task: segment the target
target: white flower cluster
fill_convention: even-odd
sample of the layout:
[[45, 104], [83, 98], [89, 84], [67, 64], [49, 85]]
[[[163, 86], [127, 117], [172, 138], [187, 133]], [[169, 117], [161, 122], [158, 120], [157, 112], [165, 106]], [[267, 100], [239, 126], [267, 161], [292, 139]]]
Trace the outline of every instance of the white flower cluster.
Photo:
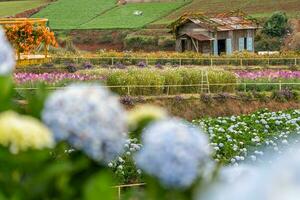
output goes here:
[[137, 164], [145, 173], [159, 178], [163, 185], [170, 188], [185, 188], [191, 185], [199, 175], [199, 169], [204, 169], [209, 160], [210, 150], [207, 139], [205, 134], [201, 132], [197, 129], [177, 119], [169, 119], [156, 122], [146, 128], [142, 135], [143, 147], [136, 155], [135, 158]]
[[99, 85], [77, 84], [73, 84], [62, 90], [55, 91], [47, 100], [42, 115], [43, 120], [53, 132], [57, 141], [66, 140], [76, 149], [81, 149], [92, 158], [97, 161], [104, 161], [109, 162], [122, 152], [123, 146], [126, 140], [126, 135], [127, 131], [126, 126], [126, 120], [125, 113], [117, 98], [108, 91]]
[[[128, 167], [135, 167], [135, 164], [134, 162], [133, 164], [134, 166], [127, 166], [132, 164], [130, 163], [127, 162], [131, 162], [131, 158], [132, 158], [131, 156], [142, 148], [142, 145], [137, 142], [139, 141], [135, 138], [132, 139], [128, 139], [125, 144], [124, 147], [124, 152], [125, 152], [123, 156], [120, 156], [114, 160], [108, 163], [108, 167], [113, 169], [117, 175], [118, 174], [119, 174], [123, 176], [127, 174], [126, 169]], [[142, 173], [140, 169], [136, 169], [136, 173], [139, 174], [141, 174]], [[130, 160], [128, 160], [129, 158]]]
[[10, 45], [5, 36], [5, 34], [0, 25], [0, 76], [3, 75], [9, 75], [13, 70], [15, 66], [15, 57], [14, 52]]
[[228, 163], [235, 165], [244, 161], [268, 162], [266, 154], [276, 152], [281, 153], [285, 146], [290, 145], [293, 143], [298, 143], [298, 139], [291, 139], [300, 133], [300, 110], [288, 111], [271, 112], [267, 110], [263, 110], [249, 115], [226, 117], [219, 117], [216, 119], [206, 119], [194, 122], [201, 125], [208, 132], [210, 140], [210, 144], [215, 151], [215, 157], [216, 161]]

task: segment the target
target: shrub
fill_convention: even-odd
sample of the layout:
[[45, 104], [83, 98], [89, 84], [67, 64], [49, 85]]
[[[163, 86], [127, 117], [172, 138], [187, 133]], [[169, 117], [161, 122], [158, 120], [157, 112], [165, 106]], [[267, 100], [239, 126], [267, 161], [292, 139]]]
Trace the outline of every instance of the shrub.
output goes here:
[[89, 62], [85, 62], [83, 65], [84, 70], [85, 69], [89, 69], [93, 68], [93, 65]]
[[272, 94], [272, 99], [273, 99], [280, 102], [284, 102], [292, 100], [298, 100], [298, 93], [295, 92], [289, 89], [285, 88], [285, 89], [277, 91], [273, 91]]
[[231, 96], [227, 93], [219, 93], [219, 95], [218, 93], [216, 97], [217, 101], [219, 101], [221, 103], [225, 103], [230, 97]]
[[280, 12], [275, 12], [265, 23], [262, 32], [272, 37], [282, 37], [287, 33], [288, 29], [288, 18], [286, 14], [287, 13]]
[[271, 37], [267, 35], [263, 34], [259, 34], [261, 35], [257, 35], [255, 39], [255, 50], [258, 51], [279, 51], [281, 48], [283, 40], [281, 38], [277, 37]]
[[76, 66], [74, 63], [68, 63], [66, 66], [66, 70], [70, 73], [75, 73], [77, 71]]
[[144, 61], [140, 61], [137, 63], [137, 67], [142, 68], [148, 67], [147, 66], [147, 65]]
[[241, 100], [246, 102], [249, 101], [253, 100], [253, 94], [250, 92], [238, 92], [237, 95]]
[[173, 37], [171, 36], [161, 36], [163, 37], [159, 37], [158, 42], [158, 47], [164, 50], [175, 49], [175, 41]]
[[200, 95], [200, 100], [204, 103], [209, 105], [213, 102], [213, 98], [212, 98], [211, 94], [208, 94], [204, 93]]
[[124, 45], [126, 49], [131, 49], [138, 50], [143, 49], [146, 47], [149, 49], [151, 49], [151, 45], [153, 47], [157, 46], [157, 38], [153, 36], [137, 35], [129, 34], [129, 36], [128, 34], [124, 40]]

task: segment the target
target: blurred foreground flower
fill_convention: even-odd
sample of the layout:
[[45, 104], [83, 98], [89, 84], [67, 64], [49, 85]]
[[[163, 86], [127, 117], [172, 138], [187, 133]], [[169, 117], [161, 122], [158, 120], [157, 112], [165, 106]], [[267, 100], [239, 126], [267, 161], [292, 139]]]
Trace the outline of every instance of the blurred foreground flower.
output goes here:
[[74, 147], [78, 149], [82, 149], [86, 154], [95, 160], [109, 162], [122, 152], [124, 144], [126, 140], [126, 132], [127, 134], [125, 112], [119, 103], [118, 98], [99, 85], [79, 84], [74, 84], [69, 86], [65, 89], [54, 92], [48, 99], [45, 104], [45, 107], [42, 116], [43, 120], [50, 128], [54, 132], [55, 138], [59, 141], [66, 140]]
[[255, 200], [298, 200], [300, 193], [300, 153], [295, 151], [292, 153], [283, 154], [279, 159], [273, 160], [272, 165], [265, 165], [246, 170], [245, 169], [226, 171], [236, 177], [234, 181], [224, 181], [216, 185], [199, 196], [198, 200], [206, 199], [205, 200]]
[[11, 153], [17, 153], [20, 151], [24, 151], [28, 149], [37, 149], [50, 148], [54, 146], [54, 141], [51, 132], [41, 123], [37, 119], [27, 116], [23, 116], [16, 113], [12, 111], [8, 111], [0, 114], [0, 144], [9, 147]]
[[6, 75], [10, 74], [13, 70], [15, 66], [15, 56], [13, 50], [10, 45], [6, 38], [5, 34], [0, 25], [0, 76], [2, 75]]
[[207, 137], [197, 129], [192, 127], [178, 119], [168, 119], [160, 122], [156, 122], [146, 129], [142, 136], [143, 143], [143, 147], [140, 152], [138, 152], [135, 158], [138, 166], [147, 173], [160, 179], [163, 184], [167, 187], [174, 188], [186, 188], [192, 185], [199, 174], [199, 170], [203, 169], [209, 160], [210, 151]]
[[128, 123], [131, 130], [135, 130], [138, 129], [139, 126], [143, 126], [143, 127], [148, 124], [148, 123], [153, 121], [160, 120], [167, 118], [168, 115], [166, 111], [159, 107], [151, 105], [141, 105], [137, 106], [129, 112], [128, 117]]

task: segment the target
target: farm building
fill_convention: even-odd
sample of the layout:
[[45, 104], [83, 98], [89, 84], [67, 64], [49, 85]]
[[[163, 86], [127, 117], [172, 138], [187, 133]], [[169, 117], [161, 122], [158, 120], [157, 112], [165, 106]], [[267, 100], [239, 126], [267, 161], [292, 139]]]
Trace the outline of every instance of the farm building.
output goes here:
[[239, 14], [227, 13], [229, 14], [220, 14], [214, 17], [208, 17], [202, 14], [186, 14], [181, 17], [170, 25], [173, 33], [176, 37], [176, 51], [180, 52], [189, 51], [194, 51], [205, 54], [211, 54], [215, 55], [226, 54], [230, 54], [234, 51], [242, 51], [247, 50], [253, 52], [254, 50], [254, 38], [258, 25], [254, 22], [245, 18], [243, 15]]

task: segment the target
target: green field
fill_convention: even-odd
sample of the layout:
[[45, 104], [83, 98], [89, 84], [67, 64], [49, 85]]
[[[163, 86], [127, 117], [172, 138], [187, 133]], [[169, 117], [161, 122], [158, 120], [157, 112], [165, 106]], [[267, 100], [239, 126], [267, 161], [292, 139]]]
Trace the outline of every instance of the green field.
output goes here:
[[189, 12], [194, 11], [201, 12], [209, 14], [213, 14], [240, 9], [241, 10], [255, 17], [267, 17], [271, 15], [275, 11], [285, 11], [291, 17], [295, 17], [300, 18], [300, 0], [193, 0], [191, 4], [189, 4], [167, 16], [161, 19], [156, 21], [155, 24], [164, 24], [172, 22], [185, 12]]
[[[270, 16], [275, 11], [285, 11], [291, 17], [300, 18], [300, 0], [174, 0], [174, 2], [162, 3], [136, 3], [119, 6], [116, 5], [116, 0], [59, 0], [52, 3], [32, 17], [44, 17], [49, 19], [51, 28], [56, 29], [104, 29], [127, 28], [139, 28], [154, 24], [154, 25], [161, 24], [165, 25], [173, 21], [186, 12], [196, 11], [210, 14], [214, 14], [222, 12], [235, 10], [239, 9], [255, 17], [261, 18]], [[37, 7], [46, 3], [46, 0], [22, 0], [18, 1], [0, 2], [0, 16], [11, 16], [29, 9]], [[132, 13], [137, 10], [142, 11], [144, 15], [136, 16]]]
[[[171, 11], [176, 9], [182, 6], [182, 2], [176, 2], [174, 3], [150, 3], [130, 4], [124, 5], [126, 6], [117, 7], [109, 11], [104, 14], [99, 16], [87, 23], [82, 25], [80, 28], [87, 29], [95, 29], [99, 28], [103, 29], [122, 28], [140, 28], [166, 15]], [[143, 11], [143, 14], [140, 16], [136, 16], [132, 14], [136, 10]]]
[[76, 29], [81, 25], [89, 21], [95, 17], [108, 10], [116, 6], [115, 0], [60, 0], [53, 3], [48, 6], [32, 17], [41, 17], [48, 18], [50, 23], [50, 27], [54, 29]]
[[[91, 0], [87, 1], [77, 0], [60, 0], [51, 4], [32, 17], [41, 17], [48, 18], [50, 22], [50, 27], [54, 29], [95, 29], [128, 28], [140, 28], [171, 13], [173, 10], [177, 9], [185, 4], [183, 0], [178, 0], [173, 2], [163, 3], [134, 3], [121, 6], [117, 6], [115, 0]], [[144, 12], [141, 16], [136, 16], [133, 14], [136, 10]]]
[[26, 11], [46, 4], [46, 0], [24, 0], [20, 1], [14, 1], [0, 2], [0, 17], [11, 16]]

